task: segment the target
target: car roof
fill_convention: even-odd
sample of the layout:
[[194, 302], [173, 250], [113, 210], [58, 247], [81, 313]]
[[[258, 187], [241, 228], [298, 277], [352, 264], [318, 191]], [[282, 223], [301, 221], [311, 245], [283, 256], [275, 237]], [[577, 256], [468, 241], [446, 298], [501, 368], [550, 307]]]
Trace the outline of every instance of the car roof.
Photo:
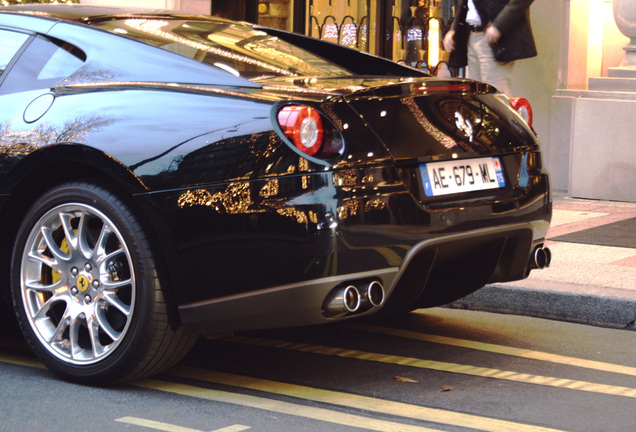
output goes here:
[[26, 4], [0, 7], [0, 12], [4, 12], [22, 14], [76, 22], [84, 22], [93, 18], [116, 15], [147, 14], [171, 14], [169, 10], [156, 9], [103, 6], [72, 4]]
[[19, 14], [17, 15], [37, 17], [46, 19], [68, 21], [78, 23], [89, 24], [93, 22], [103, 21], [134, 16], [158, 16], [176, 18], [191, 18], [195, 17], [200, 20], [206, 20], [218, 22], [232, 22], [232, 21], [222, 18], [203, 15], [178, 14], [173, 10], [132, 7], [86, 5], [78, 4], [26, 4], [0, 7], [0, 13]]

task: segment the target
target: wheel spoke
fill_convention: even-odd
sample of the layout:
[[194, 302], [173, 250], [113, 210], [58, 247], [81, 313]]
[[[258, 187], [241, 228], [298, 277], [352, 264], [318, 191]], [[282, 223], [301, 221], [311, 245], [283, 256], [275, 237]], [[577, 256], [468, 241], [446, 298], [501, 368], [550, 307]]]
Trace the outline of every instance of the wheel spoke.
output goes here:
[[100, 262], [106, 262], [110, 260], [114, 260], [116, 256], [123, 254], [125, 255], [125, 252], [123, 248], [119, 248], [113, 251], [112, 251], [106, 255], [103, 255], [103, 256]]
[[84, 360], [81, 355], [84, 351], [80, 344], [79, 335], [83, 320], [78, 317], [80, 316], [76, 316], [71, 318], [68, 325], [69, 331], [70, 355], [75, 359]]
[[132, 284], [132, 279], [128, 278], [130, 279], [120, 280], [114, 281], [110, 279], [107, 279], [103, 281], [103, 287], [104, 291], [109, 291], [107, 292], [116, 291], [124, 287]]
[[46, 256], [38, 252], [37, 252], [32, 251], [28, 253], [28, 259], [32, 261], [46, 266], [54, 269], [58, 262], [56, 260]]
[[25, 288], [31, 291], [47, 293], [55, 293], [61, 288], [66, 285], [59, 279], [56, 283], [50, 284], [43, 284], [39, 281], [33, 280], [25, 281]]
[[[40, 230], [42, 237], [46, 243], [47, 249], [53, 256], [55, 260], [54, 266], [58, 261], [63, 261], [68, 259], [68, 255], [62, 251], [58, 245], [53, 237], [54, 230], [43, 226]], [[70, 248], [70, 242], [69, 245]]]
[[108, 304], [113, 306], [117, 308], [120, 312], [126, 316], [129, 316], [131, 309], [130, 305], [126, 304], [119, 299], [114, 292], [105, 292], [104, 297]]
[[41, 301], [41, 297], [37, 296], [32, 296], [31, 307], [31, 313], [34, 321], [51, 320], [47, 315], [50, 310], [52, 304], [53, 304], [58, 300], [54, 297], [52, 297], [43, 302]]
[[[106, 245], [110, 235], [112, 232], [107, 224], [103, 224], [102, 228], [98, 239], [93, 250], [93, 259], [98, 263], [104, 262], [108, 257], [104, 255], [106, 255]], [[117, 251], [118, 253], [121, 249]]]
[[88, 218], [86, 212], [82, 212], [81, 216], [80, 216], [76, 234], [78, 243], [77, 247], [83, 252], [84, 257], [91, 258], [92, 256], [88, 242], [87, 236], [88, 230]]
[[92, 358], [97, 358], [101, 356], [104, 352], [105, 348], [100, 341], [99, 334], [99, 330], [100, 328], [108, 334], [108, 326], [103, 326], [99, 320], [95, 315], [91, 315], [87, 320], [87, 325], [91, 347], [91, 354]]
[[49, 340], [50, 343], [55, 343], [62, 344], [66, 341], [63, 336], [65, 332], [69, 325], [70, 319], [69, 315], [67, 310], [64, 315], [57, 325]]
[[71, 224], [71, 220], [75, 215], [67, 212], [61, 212], [59, 215], [59, 219], [64, 232], [65, 238], [71, 251], [76, 250], [78, 246], [78, 238]]

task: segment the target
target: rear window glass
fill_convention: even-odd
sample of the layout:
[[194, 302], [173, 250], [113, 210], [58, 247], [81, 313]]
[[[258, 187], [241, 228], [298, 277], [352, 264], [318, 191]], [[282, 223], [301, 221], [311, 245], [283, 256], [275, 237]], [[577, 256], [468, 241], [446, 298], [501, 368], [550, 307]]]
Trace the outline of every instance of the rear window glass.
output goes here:
[[29, 36], [29, 35], [12, 31], [9, 31], [0, 29], [0, 75], [1, 77], [7, 67]]
[[81, 67], [86, 59], [85, 54], [74, 46], [65, 42], [38, 36], [28, 46], [2, 84], [2, 91], [20, 91], [50, 87], [67, 77]]
[[333, 77], [347, 76], [352, 74], [339, 66], [300, 48], [247, 26], [228, 22], [145, 19], [126, 19], [92, 23], [92, 25], [148, 43], [200, 62], [212, 65], [240, 77], [255, 81], [284, 76], [294, 77], [299, 76]]

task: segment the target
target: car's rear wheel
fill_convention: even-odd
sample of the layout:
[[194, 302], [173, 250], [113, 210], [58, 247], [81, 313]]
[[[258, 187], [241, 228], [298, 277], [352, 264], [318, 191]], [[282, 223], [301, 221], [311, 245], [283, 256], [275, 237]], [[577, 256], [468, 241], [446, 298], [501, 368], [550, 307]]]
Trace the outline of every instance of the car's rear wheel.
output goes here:
[[112, 192], [91, 183], [69, 183], [50, 190], [35, 201], [19, 227], [12, 257], [11, 286], [15, 311], [24, 336], [36, 355], [51, 369], [69, 380], [89, 384], [106, 384], [139, 378], [160, 372], [180, 360], [194, 343], [195, 336], [185, 334], [182, 328], [172, 329], [168, 321], [167, 307], [162, 291], [163, 278], [159, 275], [159, 255], [147, 231], [132, 207]]

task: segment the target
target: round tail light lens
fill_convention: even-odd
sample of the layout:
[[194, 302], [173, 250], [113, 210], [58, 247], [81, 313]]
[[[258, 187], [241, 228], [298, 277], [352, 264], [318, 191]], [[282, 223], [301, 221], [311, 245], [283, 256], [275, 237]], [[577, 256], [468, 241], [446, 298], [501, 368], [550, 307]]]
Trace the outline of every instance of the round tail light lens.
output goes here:
[[344, 153], [345, 146], [343, 134], [328, 117], [317, 109], [307, 105], [293, 104], [287, 104], [279, 107], [276, 113], [276, 120], [288, 144], [304, 155], [322, 159], [330, 164]]
[[284, 133], [293, 143], [296, 147], [304, 153], [311, 156], [318, 154], [323, 146], [324, 131], [323, 122], [319, 113], [313, 108], [306, 106], [286, 106], [279, 110], [277, 118], [280, 126]]
[[528, 126], [532, 127], [532, 123], [533, 117], [531, 105], [527, 99], [519, 97], [510, 98], [511, 105], [520, 115], [528, 125]]

